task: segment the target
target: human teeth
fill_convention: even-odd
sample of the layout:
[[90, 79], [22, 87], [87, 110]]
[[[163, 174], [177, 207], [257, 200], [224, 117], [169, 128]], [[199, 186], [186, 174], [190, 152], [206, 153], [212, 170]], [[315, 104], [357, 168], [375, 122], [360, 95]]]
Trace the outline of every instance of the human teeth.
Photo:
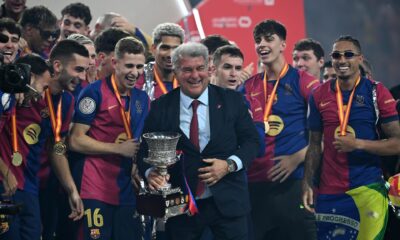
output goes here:
[[346, 70], [350, 68], [347, 67], [339, 67], [339, 70]]

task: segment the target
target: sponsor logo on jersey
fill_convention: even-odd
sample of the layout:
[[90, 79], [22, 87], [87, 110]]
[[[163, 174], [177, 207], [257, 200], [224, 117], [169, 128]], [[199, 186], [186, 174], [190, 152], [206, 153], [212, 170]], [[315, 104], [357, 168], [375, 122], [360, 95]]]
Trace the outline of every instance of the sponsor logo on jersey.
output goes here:
[[30, 145], [36, 144], [39, 140], [39, 136], [41, 132], [41, 129], [39, 125], [35, 123], [33, 123], [29, 125], [23, 130], [23, 136], [25, 141]]

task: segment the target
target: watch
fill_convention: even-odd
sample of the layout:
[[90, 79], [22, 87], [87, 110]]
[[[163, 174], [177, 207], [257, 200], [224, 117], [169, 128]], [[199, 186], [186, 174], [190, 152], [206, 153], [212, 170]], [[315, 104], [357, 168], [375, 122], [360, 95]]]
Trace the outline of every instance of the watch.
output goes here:
[[227, 160], [228, 168], [228, 172], [231, 173], [236, 171], [237, 167], [235, 161], [234, 161], [231, 159], [227, 159], [226, 162]]

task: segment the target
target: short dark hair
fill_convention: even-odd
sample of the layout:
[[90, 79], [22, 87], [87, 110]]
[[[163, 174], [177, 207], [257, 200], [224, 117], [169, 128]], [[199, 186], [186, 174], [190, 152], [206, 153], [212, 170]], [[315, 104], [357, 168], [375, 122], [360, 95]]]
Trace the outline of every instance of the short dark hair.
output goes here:
[[91, 16], [90, 8], [84, 4], [83, 4], [79, 2], [75, 3], [72, 3], [68, 5], [62, 9], [61, 14], [63, 16], [67, 14], [73, 17], [83, 19], [86, 25], [89, 25], [92, 19], [92, 14]]
[[225, 46], [219, 47], [214, 53], [213, 57], [213, 61], [214, 65], [218, 66], [220, 62], [223, 55], [228, 55], [231, 57], [238, 57], [244, 60], [244, 58], [243, 54], [239, 48], [233, 45], [227, 45]]
[[27, 8], [24, 12], [20, 21], [21, 26], [24, 27], [28, 25], [30, 25], [34, 27], [39, 27], [56, 25], [57, 23], [57, 18], [54, 13], [44, 6], [40, 5], [41, 6], [35, 6], [31, 8]]
[[326, 61], [323, 66], [323, 68], [332, 68], [333, 67], [332, 62], [333, 61], [328, 60], [330, 61]]
[[300, 40], [295, 43], [294, 50], [300, 51], [313, 50], [315, 57], [316, 55], [317, 60], [324, 58], [324, 51], [320, 43], [317, 41], [313, 39], [309, 38], [305, 38]]
[[355, 38], [349, 35], [343, 35], [345, 36], [340, 36], [339, 38], [334, 41], [334, 43], [341, 42], [341, 41], [345, 41], [350, 42], [356, 47], [360, 54], [362, 53], [361, 48], [361, 46], [358, 40]]
[[96, 37], [95, 42], [95, 47], [96, 53], [103, 52], [107, 53], [108, 54], [114, 51], [115, 50], [115, 46], [119, 40], [126, 37], [131, 36], [129, 33], [121, 29], [113, 27], [112, 27], [103, 31]]
[[143, 54], [144, 56], [145, 50], [145, 49], [142, 42], [137, 39], [133, 37], [127, 37], [120, 39], [117, 43], [115, 47], [115, 54], [116, 58], [120, 59], [123, 58], [123, 57], [125, 53], [132, 54]]
[[52, 49], [50, 53], [49, 60], [52, 65], [55, 60], [60, 60], [64, 63], [72, 58], [74, 54], [77, 54], [81, 56], [86, 57], [88, 58], [89, 56], [88, 50], [84, 46], [73, 40], [66, 39], [58, 42]]
[[254, 41], [257, 37], [262, 36], [266, 36], [274, 34], [277, 34], [282, 40], [286, 40], [286, 30], [285, 26], [281, 23], [275, 20], [271, 19], [268, 19], [261, 22], [256, 25], [253, 31], [253, 35]]
[[19, 38], [21, 35], [21, 28], [18, 23], [16, 23], [13, 19], [7, 18], [1, 18], [0, 21], [0, 31], [4, 31], [5, 30], [9, 32], [11, 34], [17, 34]]
[[40, 75], [48, 71], [50, 72], [50, 69], [48, 65], [44, 59], [38, 55], [36, 54], [28, 54], [26, 55], [21, 57], [17, 59], [15, 63], [18, 64], [27, 64], [31, 66], [31, 72], [37, 75]]
[[210, 55], [214, 54], [215, 51], [220, 47], [227, 45], [231, 45], [228, 39], [221, 35], [220, 35], [214, 34], [216, 35], [209, 35], [199, 42], [206, 46]]

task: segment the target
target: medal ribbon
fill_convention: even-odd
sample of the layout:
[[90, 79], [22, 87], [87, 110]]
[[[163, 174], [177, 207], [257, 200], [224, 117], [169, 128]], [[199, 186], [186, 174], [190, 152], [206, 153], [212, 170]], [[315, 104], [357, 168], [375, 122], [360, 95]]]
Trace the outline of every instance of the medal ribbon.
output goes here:
[[349, 119], [350, 111], [354, 95], [355, 90], [360, 81], [361, 77], [359, 75], [352, 90], [351, 94], [349, 98], [345, 114], [343, 108], [344, 108], [343, 99], [341, 91], [338, 80], [336, 80], [336, 98], [337, 102], [338, 114], [340, 122], [340, 136], [344, 136], [346, 135], [346, 131]]
[[[154, 77], [161, 90], [163, 93], [164, 94], [168, 93], [167, 89], [165, 85], [161, 79], [159, 75], [157, 69], [156, 71], [156, 67], [154, 67]], [[175, 77], [173, 79], [173, 89], [177, 88], [178, 87], [178, 83]]]
[[60, 99], [58, 103], [57, 110], [57, 116], [55, 113], [53, 103], [51, 97], [50, 89], [48, 87], [45, 91], [45, 95], [47, 103], [49, 109], [49, 113], [51, 122], [52, 128], [54, 135], [55, 141], [56, 143], [61, 141], [61, 137], [60, 135], [62, 123], [62, 118], [61, 114], [62, 106], [62, 95], [60, 95]]
[[[115, 74], [112, 74], [111, 79], [112, 86], [116, 97], [120, 105], [120, 109], [121, 117], [122, 118], [126, 134], [128, 139], [131, 139], [132, 137], [131, 131], [129, 126], [130, 126], [131, 115], [130, 114], [131, 107], [129, 103], [129, 109], [127, 113], [124, 109], [126, 109], [122, 103], [122, 102], [119, 91], [118, 92], [117, 86], [115, 80]], [[128, 90], [128, 96], [130, 96], [130, 92]]]
[[18, 141], [17, 136], [17, 129], [16, 112], [16, 107], [14, 106], [11, 111], [11, 119], [12, 137], [12, 143], [13, 153], [17, 153], [19, 149]]
[[286, 62], [280, 73], [277, 79], [273, 89], [271, 93], [271, 95], [269, 99], [267, 99], [268, 94], [267, 89], [267, 83], [268, 79], [267, 78], [267, 73], [265, 69], [264, 72], [264, 77], [263, 81], [264, 93], [265, 102], [266, 102], [264, 114], [264, 122], [268, 122], [268, 118], [271, 111], [273, 101], [274, 101], [275, 96], [278, 85], [280, 80], [287, 72], [289, 68], [289, 66]]

